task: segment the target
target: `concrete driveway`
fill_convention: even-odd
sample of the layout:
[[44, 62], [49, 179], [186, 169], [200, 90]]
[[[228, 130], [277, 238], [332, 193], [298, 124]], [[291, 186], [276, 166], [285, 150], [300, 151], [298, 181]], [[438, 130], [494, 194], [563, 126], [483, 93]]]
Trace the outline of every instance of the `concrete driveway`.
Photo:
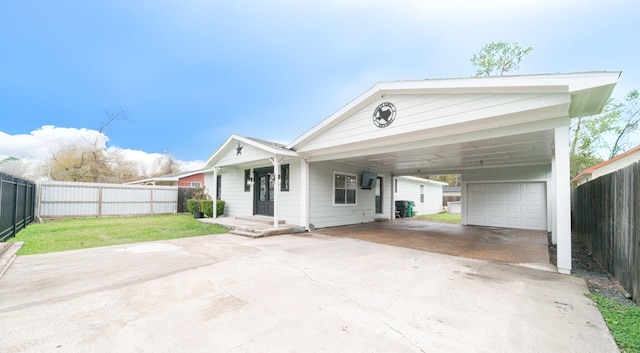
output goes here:
[[553, 271], [557, 271], [556, 267], [550, 263], [548, 239], [546, 231], [475, 226], [464, 226], [457, 224], [450, 224], [407, 218], [384, 222], [375, 222], [353, 225], [318, 229], [315, 233], [372, 241], [378, 243], [405, 247], [433, 252], [482, 260], [487, 260]]
[[616, 347], [597, 309], [585, 295], [587, 289], [582, 279], [519, 267], [367, 242], [355, 239], [316, 235], [282, 236], [253, 239], [227, 234], [18, 257], [0, 280], [0, 352], [427, 352], [617, 352]]

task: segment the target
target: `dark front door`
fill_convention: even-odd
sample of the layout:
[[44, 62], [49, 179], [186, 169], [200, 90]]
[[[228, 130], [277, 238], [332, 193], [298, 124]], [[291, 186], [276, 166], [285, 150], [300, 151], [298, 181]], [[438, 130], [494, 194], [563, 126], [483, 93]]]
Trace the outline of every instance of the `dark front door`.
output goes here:
[[382, 199], [383, 181], [382, 177], [378, 176], [376, 181], [375, 192], [375, 212], [380, 215], [383, 211], [382, 210], [382, 204], [383, 200]]
[[254, 214], [257, 215], [273, 216], [274, 208], [274, 175], [273, 168], [268, 168], [254, 169]]

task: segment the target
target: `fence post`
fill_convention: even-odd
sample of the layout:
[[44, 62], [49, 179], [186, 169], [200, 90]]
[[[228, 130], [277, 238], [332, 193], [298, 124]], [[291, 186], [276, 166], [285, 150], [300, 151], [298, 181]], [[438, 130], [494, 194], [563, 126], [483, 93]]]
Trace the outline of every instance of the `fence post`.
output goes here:
[[28, 196], [28, 185], [29, 184], [25, 183], [24, 194], [25, 199], [24, 208], [24, 227], [26, 228], [27, 221], [28, 215], [27, 206], [29, 201]]
[[13, 211], [13, 226], [12, 237], [14, 237], [17, 235], [17, 231], [18, 201], [18, 183], [16, 178], [12, 178], [14, 183], [15, 189], [14, 198], [15, 196]]
[[98, 189], [98, 218], [102, 218], [102, 213], [103, 195], [103, 188], [101, 185]]
[[150, 191], [150, 211], [151, 215], [154, 215], [154, 190], [156, 190], [152, 188]]

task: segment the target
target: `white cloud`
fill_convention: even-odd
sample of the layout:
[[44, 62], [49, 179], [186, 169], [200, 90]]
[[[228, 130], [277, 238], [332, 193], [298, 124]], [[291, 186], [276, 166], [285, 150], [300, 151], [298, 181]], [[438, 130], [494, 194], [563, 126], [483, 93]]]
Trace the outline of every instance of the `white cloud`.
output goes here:
[[[109, 139], [106, 135], [96, 130], [59, 127], [46, 125], [27, 134], [10, 135], [0, 130], [0, 160], [9, 157], [15, 157], [20, 159], [29, 166], [30, 171], [33, 172], [56, 151], [61, 147], [67, 145], [93, 145], [104, 150]], [[138, 170], [141, 175], [149, 175], [154, 173], [164, 155], [160, 153], [149, 153], [142, 151], [110, 146], [106, 151], [119, 153], [124, 159], [138, 166]], [[201, 161], [178, 161], [177, 161], [184, 171], [199, 169], [205, 164]]]
[[106, 135], [94, 130], [58, 127], [46, 125], [27, 134], [10, 135], [0, 131], [0, 156], [9, 156], [24, 159], [45, 159], [51, 155], [58, 147], [71, 144], [90, 145], [95, 145], [100, 148], [105, 148], [106, 144], [109, 139]]
[[[159, 163], [164, 157], [164, 155], [160, 153], [148, 153], [140, 150], [124, 149], [117, 147], [109, 147], [108, 152], [117, 152], [127, 161], [134, 163], [138, 166], [138, 172], [142, 175], [149, 175], [154, 174], [158, 167]], [[177, 161], [183, 171], [188, 171], [200, 169], [205, 165], [203, 161], [178, 161]]]

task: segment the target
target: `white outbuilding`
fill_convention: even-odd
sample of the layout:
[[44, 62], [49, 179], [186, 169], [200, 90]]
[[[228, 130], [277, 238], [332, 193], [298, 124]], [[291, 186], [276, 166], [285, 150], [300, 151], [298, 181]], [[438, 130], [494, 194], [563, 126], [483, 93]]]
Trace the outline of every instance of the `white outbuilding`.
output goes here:
[[619, 77], [620, 72], [585, 72], [578, 73], [380, 82], [319, 123], [287, 145], [234, 135], [230, 136], [208, 159], [205, 168], [213, 171], [205, 175], [205, 184], [213, 187], [212, 196], [226, 200], [226, 216], [264, 215], [308, 228], [354, 224], [395, 217], [394, 179], [398, 177], [435, 174], [462, 174], [462, 219], [464, 225], [472, 225], [545, 230], [551, 233], [558, 250], [557, 264], [559, 273], [569, 273], [571, 268], [570, 192], [569, 185], [569, 127], [573, 117], [593, 115], [601, 112]]

